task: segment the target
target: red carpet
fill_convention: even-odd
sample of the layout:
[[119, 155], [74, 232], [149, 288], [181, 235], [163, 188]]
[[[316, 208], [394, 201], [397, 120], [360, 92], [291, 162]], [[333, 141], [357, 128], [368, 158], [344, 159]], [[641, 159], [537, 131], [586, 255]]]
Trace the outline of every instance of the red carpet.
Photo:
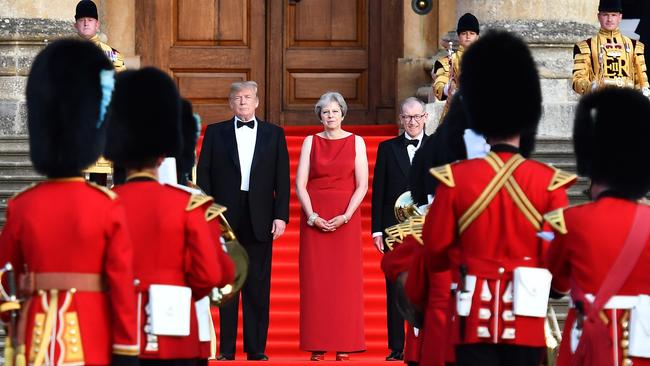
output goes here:
[[[285, 128], [291, 164], [291, 181], [290, 222], [283, 237], [274, 242], [272, 269], [270, 324], [267, 345], [267, 353], [273, 365], [296, 365], [308, 363], [309, 354], [299, 350], [299, 283], [298, 262], [300, 206], [295, 194], [294, 181], [302, 142], [306, 135], [322, 131], [321, 126], [289, 126]], [[375, 125], [351, 126], [345, 125], [345, 129], [363, 137], [366, 142], [370, 174], [370, 188], [361, 208], [363, 217], [364, 243], [364, 303], [366, 340], [367, 352], [351, 355], [352, 363], [356, 365], [372, 365], [387, 364], [383, 359], [388, 354], [386, 330], [385, 287], [384, 278], [379, 266], [380, 256], [372, 242], [370, 230], [370, 209], [372, 178], [378, 143], [398, 134], [396, 125]], [[240, 314], [236, 359], [245, 361], [246, 356], [243, 352], [242, 322]], [[333, 362], [334, 354], [327, 354], [325, 363]], [[249, 364], [243, 361], [225, 363], [230, 365]], [[215, 323], [218, 325], [218, 310], [214, 309]]]

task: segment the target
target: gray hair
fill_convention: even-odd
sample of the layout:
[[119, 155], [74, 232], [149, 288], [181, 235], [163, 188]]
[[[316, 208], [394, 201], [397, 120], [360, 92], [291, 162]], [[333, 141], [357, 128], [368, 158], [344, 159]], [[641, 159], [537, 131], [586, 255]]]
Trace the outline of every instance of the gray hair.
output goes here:
[[230, 89], [229, 98], [232, 98], [233, 95], [242, 90], [246, 89], [253, 90], [255, 95], [257, 96], [258, 86], [258, 84], [254, 81], [241, 81], [239, 82], [233, 82], [231, 85]]
[[403, 113], [405, 105], [415, 104], [419, 104], [422, 108], [422, 112], [426, 112], [426, 106], [423, 101], [418, 98], [414, 97], [407, 97], [400, 105], [400, 113]]
[[316, 104], [314, 108], [314, 113], [315, 111], [316, 116], [320, 118], [322, 108], [331, 103], [336, 102], [340, 106], [343, 118], [346, 115], [348, 107], [343, 97], [340, 93], [336, 92], [326, 92], [321, 96], [319, 100]]

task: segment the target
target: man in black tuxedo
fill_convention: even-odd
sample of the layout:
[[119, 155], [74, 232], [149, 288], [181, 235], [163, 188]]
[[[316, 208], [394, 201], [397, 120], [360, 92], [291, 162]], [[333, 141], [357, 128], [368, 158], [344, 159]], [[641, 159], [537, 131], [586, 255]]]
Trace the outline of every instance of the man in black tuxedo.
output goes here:
[[[425, 105], [418, 98], [409, 97], [401, 105], [400, 122], [405, 131], [403, 134], [379, 144], [374, 172], [372, 191], [372, 232], [374, 244], [379, 252], [383, 253], [386, 249], [383, 237], [383, 230], [398, 223], [394, 215], [394, 205], [397, 198], [404, 192], [408, 190], [409, 174], [412, 161], [416, 151], [428, 137], [424, 132], [424, 128], [428, 115], [425, 110]], [[390, 361], [403, 360], [404, 338], [404, 319], [398, 311], [394, 294], [394, 284], [386, 279], [387, 306], [388, 346], [391, 351], [385, 360]]]
[[[289, 217], [290, 180], [289, 175], [289, 157], [283, 129], [255, 117], [255, 110], [258, 106], [257, 84], [252, 81], [232, 83], [230, 93], [230, 106], [235, 116], [229, 120], [209, 125], [205, 133], [197, 169], [197, 182], [200, 187], [217, 202], [227, 207], [225, 215], [240, 242], [248, 252], [250, 261], [248, 277], [242, 289], [242, 304], [244, 324], [244, 348], [249, 360], [268, 360], [265, 351], [269, 320], [270, 283], [272, 248], [272, 242], [283, 234]], [[238, 297], [220, 308], [220, 351], [219, 360], [234, 360], [239, 301]]]

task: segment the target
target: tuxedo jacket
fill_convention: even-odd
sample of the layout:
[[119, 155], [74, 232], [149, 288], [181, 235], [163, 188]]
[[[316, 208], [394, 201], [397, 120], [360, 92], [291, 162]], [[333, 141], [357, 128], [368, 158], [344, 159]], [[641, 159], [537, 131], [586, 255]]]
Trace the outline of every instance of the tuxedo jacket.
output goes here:
[[[259, 242], [272, 242], [272, 223], [274, 219], [280, 219], [288, 223], [289, 215], [290, 182], [289, 173], [289, 159], [285, 136], [282, 128], [256, 118], [258, 124], [256, 140], [252, 161], [248, 196], [249, 208], [254, 234]], [[233, 117], [229, 120], [209, 125], [206, 129], [197, 168], [197, 184], [218, 203], [228, 207], [225, 216], [236, 232], [239, 226], [240, 211], [246, 209], [240, 205], [241, 172]]]
[[[405, 142], [404, 134], [400, 135], [379, 144], [373, 177], [372, 194], [372, 232], [383, 232], [384, 229], [398, 223], [394, 215], [394, 204], [397, 198], [409, 188], [409, 175], [411, 167]], [[420, 149], [429, 136], [425, 134], [423, 134], [423, 140], [420, 144]]]

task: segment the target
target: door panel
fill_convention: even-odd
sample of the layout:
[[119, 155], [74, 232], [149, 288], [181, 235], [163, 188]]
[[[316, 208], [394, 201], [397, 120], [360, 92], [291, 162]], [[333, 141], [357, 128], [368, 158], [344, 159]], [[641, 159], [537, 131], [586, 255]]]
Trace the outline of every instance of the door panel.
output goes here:
[[[368, 50], [367, 33], [368, 15], [367, 6], [369, 0], [312, 0], [300, 2], [294, 5], [286, 4], [285, 9], [286, 18], [285, 27], [283, 75], [284, 74], [282, 109], [280, 120], [285, 123], [303, 123], [316, 122], [312, 114], [313, 106], [324, 92], [332, 90], [341, 92], [345, 98], [351, 113], [357, 118], [365, 119], [368, 108]], [[300, 121], [293, 119], [301, 115]]]
[[332, 90], [341, 92], [350, 106], [346, 121], [354, 123], [393, 123], [395, 116], [395, 75], [396, 59], [402, 55], [402, 22], [403, 0], [137, 0], [136, 5], [136, 48], [143, 66], [152, 65], [169, 72], [177, 82], [183, 96], [191, 100], [205, 122], [209, 123], [229, 118], [228, 93], [230, 84], [235, 81], [254, 80], [259, 86], [260, 105], [257, 111], [258, 116], [280, 124], [316, 124], [313, 107], [322, 93]]
[[[195, 109], [207, 123], [228, 119], [231, 115], [228, 100], [229, 85], [234, 81], [257, 80], [262, 96], [265, 89], [265, 0], [141, 0], [136, 3], [138, 38], [144, 38], [137, 50], [142, 56], [142, 66], [152, 65], [168, 71], [177, 82], [182, 95], [193, 103]], [[258, 115], [264, 119], [265, 102], [262, 98]], [[147, 20], [153, 13], [156, 20]]]

